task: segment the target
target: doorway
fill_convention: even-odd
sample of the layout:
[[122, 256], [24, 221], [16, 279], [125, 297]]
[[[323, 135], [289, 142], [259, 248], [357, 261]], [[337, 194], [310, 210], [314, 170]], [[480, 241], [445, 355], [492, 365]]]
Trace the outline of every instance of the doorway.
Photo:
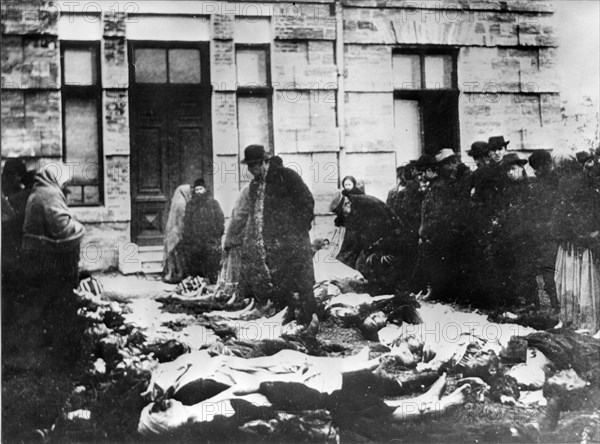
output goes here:
[[172, 195], [179, 185], [193, 182], [197, 177], [204, 177], [209, 188], [213, 190], [212, 164], [213, 160], [211, 130], [211, 95], [208, 42], [129, 42], [130, 64], [131, 189], [131, 240], [141, 246], [162, 245]]

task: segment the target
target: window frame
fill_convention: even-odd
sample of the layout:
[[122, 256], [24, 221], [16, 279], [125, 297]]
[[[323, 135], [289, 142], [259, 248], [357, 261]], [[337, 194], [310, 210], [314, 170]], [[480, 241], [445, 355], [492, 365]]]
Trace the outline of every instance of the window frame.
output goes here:
[[[460, 126], [458, 104], [460, 94], [460, 90], [458, 84], [458, 59], [460, 48], [456, 46], [444, 46], [422, 47], [411, 45], [407, 46], [398, 46], [392, 49], [392, 70], [393, 68], [393, 57], [398, 54], [405, 55], [418, 55], [420, 64], [420, 82], [421, 88], [399, 89], [394, 88], [393, 96], [394, 100], [416, 100], [421, 104], [419, 114], [421, 125], [421, 154], [429, 153], [425, 135], [425, 115], [423, 103], [427, 101], [431, 101], [438, 98], [453, 99], [456, 104], [456, 109], [451, 110], [455, 116], [452, 123], [454, 138], [451, 142], [455, 152], [460, 152]], [[452, 56], [451, 88], [425, 88], [426, 83], [425, 60], [426, 56]]]
[[[103, 137], [103, 114], [102, 109], [103, 105], [102, 94], [103, 96], [101, 61], [101, 41], [87, 41], [59, 40], [60, 50], [61, 72], [61, 106], [62, 128], [62, 159], [68, 163], [67, 152], [66, 107], [66, 100], [69, 98], [83, 98], [96, 100], [97, 123], [98, 147], [97, 145], [98, 159], [98, 185], [99, 198], [97, 203], [87, 203], [84, 201], [80, 203], [69, 203], [69, 206], [76, 207], [96, 207], [103, 206], [105, 202], [104, 183], [104, 160]], [[95, 74], [96, 82], [92, 85], [69, 85], [65, 84], [64, 51], [71, 49], [91, 49], [96, 52], [94, 58], [96, 70]], [[84, 185], [75, 185], [82, 187], [82, 198]]]
[[[418, 55], [420, 63], [420, 82], [421, 88], [401, 89], [394, 88], [395, 93], [400, 92], [402, 93], [410, 91], [419, 92], [445, 92], [458, 91], [458, 77], [457, 73], [459, 49], [458, 47], [442, 47], [422, 48], [411, 46], [406, 47], [397, 47], [392, 50], [392, 60], [395, 55]], [[451, 88], [425, 88], [426, 83], [425, 60], [426, 56], [448, 56], [452, 57]]]
[[[158, 87], [162, 86], [185, 87], [195, 87], [206, 88], [212, 92], [212, 86], [210, 82], [210, 63], [208, 46], [206, 42], [186, 41], [163, 41], [141, 40], [132, 40], [129, 45], [131, 61], [127, 62], [135, 67], [135, 51], [139, 49], [164, 49], [166, 53], [166, 82], [138, 82], [136, 79], [136, 73], [135, 68], [130, 70], [130, 85], [134, 84], [138, 86]], [[199, 50], [200, 56], [200, 83], [173, 83], [170, 81], [169, 56], [169, 49], [195, 49]], [[203, 63], [203, 60], [209, 60], [209, 63]]]
[[[274, 137], [273, 110], [273, 97], [274, 89], [272, 85], [271, 74], [271, 55], [270, 44], [266, 43], [259, 44], [234, 44], [234, 57], [236, 61], [235, 65], [237, 70], [237, 49], [246, 50], [264, 50], [265, 56], [266, 84], [263, 86], [259, 85], [245, 86], [239, 86], [237, 82], [237, 71], [236, 72], [236, 97], [237, 125], [239, 129], [239, 114], [238, 99], [241, 97], [247, 98], [258, 97], [267, 99], [268, 126], [269, 134], [269, 144], [275, 152]], [[245, 147], [240, 147], [241, 151]]]

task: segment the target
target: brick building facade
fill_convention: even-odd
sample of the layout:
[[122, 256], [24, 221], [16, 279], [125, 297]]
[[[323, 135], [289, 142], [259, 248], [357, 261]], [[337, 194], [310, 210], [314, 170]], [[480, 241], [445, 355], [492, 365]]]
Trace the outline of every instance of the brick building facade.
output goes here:
[[395, 168], [422, 153], [450, 147], [464, 154], [472, 142], [501, 134], [511, 141], [509, 148], [526, 154], [538, 149], [555, 149], [561, 142], [564, 121], [556, 63], [555, 9], [551, 2], [484, 1], [318, 0], [289, 2], [205, 1], [2, 2], [2, 158], [24, 156], [33, 169], [59, 158], [72, 165], [74, 178], [69, 197], [75, 216], [87, 226], [82, 265], [90, 270], [117, 265], [119, 258], [137, 257], [137, 247], [160, 244], [173, 188], [203, 174], [228, 215], [239, 190], [250, 178], [238, 164], [245, 145], [261, 142], [301, 174], [317, 199], [314, 235], [321, 235], [333, 228], [326, 207], [341, 178], [349, 173], [363, 181], [367, 192], [383, 199], [395, 181]]

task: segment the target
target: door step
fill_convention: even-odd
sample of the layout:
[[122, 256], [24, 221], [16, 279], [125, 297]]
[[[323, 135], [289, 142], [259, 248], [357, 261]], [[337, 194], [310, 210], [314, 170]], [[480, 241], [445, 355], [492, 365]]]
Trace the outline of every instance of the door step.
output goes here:
[[162, 273], [163, 267], [164, 247], [161, 245], [157, 246], [142, 246], [138, 247], [139, 254], [139, 258], [141, 265], [141, 271], [148, 274]]
[[131, 243], [127, 243], [120, 246], [119, 251], [118, 269], [124, 275], [142, 272], [146, 274], [151, 274], [162, 273], [163, 269], [163, 264], [164, 250], [163, 246], [141, 246]]

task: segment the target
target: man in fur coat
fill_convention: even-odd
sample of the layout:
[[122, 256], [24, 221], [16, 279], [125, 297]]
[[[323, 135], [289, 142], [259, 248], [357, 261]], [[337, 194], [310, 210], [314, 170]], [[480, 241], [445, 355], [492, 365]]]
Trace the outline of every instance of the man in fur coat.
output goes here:
[[[314, 215], [314, 200], [310, 191], [299, 175], [292, 170], [283, 166], [282, 158], [276, 157], [269, 157], [262, 145], [251, 145], [246, 148], [243, 161], [254, 178], [248, 187], [247, 220], [243, 231], [240, 286], [243, 294], [254, 297], [263, 303], [270, 299], [277, 308], [289, 307], [289, 320], [294, 319], [301, 323], [309, 323], [316, 307], [313, 294], [314, 272], [309, 232]], [[229, 242], [226, 238], [225, 246], [226, 250]]]

